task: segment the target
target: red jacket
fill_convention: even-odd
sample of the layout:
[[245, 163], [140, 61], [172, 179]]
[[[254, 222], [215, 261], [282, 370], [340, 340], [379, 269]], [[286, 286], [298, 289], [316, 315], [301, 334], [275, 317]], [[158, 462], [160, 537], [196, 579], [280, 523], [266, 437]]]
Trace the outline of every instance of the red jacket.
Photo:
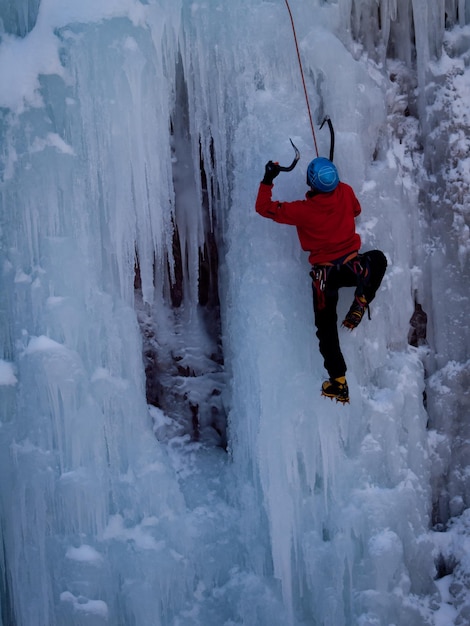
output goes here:
[[352, 188], [348, 185], [340, 182], [334, 191], [328, 193], [306, 194], [306, 199], [292, 202], [284, 202], [272, 201], [271, 196], [273, 185], [260, 184], [256, 204], [256, 211], [264, 217], [270, 218], [279, 223], [288, 224], [296, 226], [298, 235], [302, 249], [310, 252], [309, 262], [313, 265], [332, 261], [350, 253], [359, 250], [361, 243], [360, 237], [355, 231], [355, 223], [354, 218], [360, 214], [361, 208]]

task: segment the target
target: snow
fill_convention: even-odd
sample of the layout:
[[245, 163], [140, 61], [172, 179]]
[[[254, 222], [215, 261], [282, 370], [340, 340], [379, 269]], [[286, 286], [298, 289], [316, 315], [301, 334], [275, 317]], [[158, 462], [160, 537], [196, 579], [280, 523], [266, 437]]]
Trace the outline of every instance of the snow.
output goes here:
[[[329, 133], [318, 125], [328, 113], [336, 132], [335, 161], [342, 179], [354, 187], [364, 209], [356, 224], [365, 249], [380, 248], [390, 266], [367, 319], [352, 333], [340, 332], [352, 402], [344, 407], [319, 397], [324, 371], [315, 336], [307, 254], [300, 250], [295, 229], [262, 219], [253, 208], [265, 161], [292, 162], [291, 137], [302, 153], [295, 171], [277, 177], [273, 193], [280, 200], [304, 197], [305, 169], [315, 152], [285, 3], [168, 0], [18, 1], [2, 13], [0, 47], [0, 318], [0, 529], [0, 626], [134, 624], [138, 626], [303, 625], [373, 625], [452, 626], [469, 622], [470, 535], [468, 254], [470, 5], [467, 1], [385, 0], [292, 3], [320, 154], [329, 154]], [[415, 304], [421, 304], [429, 320], [417, 346], [407, 344]], [[339, 298], [338, 317], [347, 312], [353, 291], [345, 289]]]
[[13, 364], [2, 359], [0, 361], [0, 385], [5, 386], [10, 386], [15, 385], [18, 381], [15, 375], [15, 369]]
[[144, 532], [142, 525], [147, 528], [149, 522], [145, 523], [145, 520], [140, 524], [130, 529], [124, 527], [124, 520], [119, 514], [111, 518], [107, 527], [104, 532], [103, 537], [105, 540], [114, 539], [118, 539], [124, 541], [131, 541], [138, 548], [146, 550], [152, 550], [159, 551], [165, 546], [165, 542], [163, 541], [156, 542], [148, 533]]
[[96, 549], [91, 546], [84, 544], [76, 548], [74, 546], [67, 549], [65, 556], [70, 559], [82, 562], [98, 563], [102, 561], [102, 557]]
[[72, 156], [75, 154], [73, 149], [67, 144], [63, 140], [57, 133], [47, 133], [45, 140], [41, 140], [37, 139], [33, 144], [31, 150], [33, 152], [44, 150], [47, 147], [53, 147], [63, 154], [67, 154]]
[[55, 352], [60, 351], [66, 349], [63, 345], [44, 335], [37, 337], [32, 337], [29, 342], [26, 351], [27, 354], [31, 354], [39, 352]]
[[107, 621], [108, 615], [108, 607], [103, 601], [97, 600], [91, 600], [84, 598], [75, 596], [69, 592], [63, 592], [60, 596], [61, 602], [71, 603], [75, 611], [102, 617]]

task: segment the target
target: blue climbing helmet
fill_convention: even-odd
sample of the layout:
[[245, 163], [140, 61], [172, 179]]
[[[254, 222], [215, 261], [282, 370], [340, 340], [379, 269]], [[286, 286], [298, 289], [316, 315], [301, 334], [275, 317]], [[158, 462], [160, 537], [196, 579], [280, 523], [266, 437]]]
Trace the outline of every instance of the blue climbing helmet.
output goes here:
[[307, 169], [307, 184], [318, 191], [327, 193], [333, 191], [337, 186], [339, 182], [339, 178], [337, 170], [334, 164], [326, 158], [322, 157], [318, 157], [311, 161]]

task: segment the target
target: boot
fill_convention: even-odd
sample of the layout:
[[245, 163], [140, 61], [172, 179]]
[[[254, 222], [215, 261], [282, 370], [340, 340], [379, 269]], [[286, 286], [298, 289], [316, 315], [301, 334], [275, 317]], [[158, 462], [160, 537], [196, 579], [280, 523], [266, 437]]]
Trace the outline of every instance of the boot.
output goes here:
[[342, 323], [342, 325], [350, 330], [352, 330], [358, 326], [362, 319], [366, 310], [368, 309], [368, 304], [366, 299], [362, 296], [356, 296], [351, 306]]
[[349, 403], [349, 391], [345, 376], [324, 381], [322, 385], [322, 390], [321, 395], [332, 399], [335, 398], [337, 402], [345, 403]]

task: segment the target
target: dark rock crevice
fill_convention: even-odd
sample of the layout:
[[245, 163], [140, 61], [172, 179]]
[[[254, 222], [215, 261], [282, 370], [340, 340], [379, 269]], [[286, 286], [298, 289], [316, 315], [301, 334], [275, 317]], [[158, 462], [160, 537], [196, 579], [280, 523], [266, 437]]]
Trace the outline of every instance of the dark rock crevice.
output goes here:
[[[193, 163], [193, 139], [190, 133], [188, 98], [182, 61], [176, 67], [177, 74], [174, 111], [171, 122], [175, 204], [172, 223], [173, 227], [172, 246], [167, 252], [164, 275], [153, 275], [156, 292], [155, 303], [149, 304], [143, 303], [141, 295], [138, 258], [136, 262], [135, 299], [143, 342], [147, 403], [161, 410], [168, 419], [159, 422], [155, 429], [158, 438], [165, 440], [175, 436], [188, 436], [195, 441], [226, 447], [226, 417], [222, 399], [225, 383], [224, 360], [222, 341], [218, 279], [221, 242], [217, 219], [218, 187], [211, 174], [215, 167], [214, 149], [211, 141], [210, 162], [206, 168], [199, 138], [199, 163]], [[193, 232], [195, 223], [203, 226], [203, 235], [197, 232], [198, 246], [193, 245], [197, 234]], [[194, 266], [197, 270], [195, 279]]]

